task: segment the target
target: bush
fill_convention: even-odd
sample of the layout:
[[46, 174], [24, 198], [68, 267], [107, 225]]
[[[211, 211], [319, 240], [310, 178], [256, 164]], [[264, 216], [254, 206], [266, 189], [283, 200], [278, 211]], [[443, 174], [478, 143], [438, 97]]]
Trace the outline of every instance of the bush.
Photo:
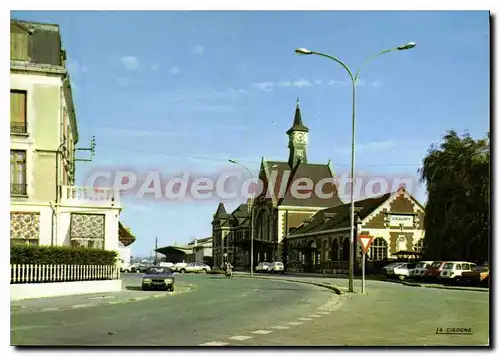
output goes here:
[[16, 245], [11, 245], [10, 264], [35, 264], [56, 265], [60, 264], [73, 265], [112, 265], [116, 263], [117, 257], [117, 252], [99, 249], [79, 248], [75, 248], [64, 246], [38, 246]]

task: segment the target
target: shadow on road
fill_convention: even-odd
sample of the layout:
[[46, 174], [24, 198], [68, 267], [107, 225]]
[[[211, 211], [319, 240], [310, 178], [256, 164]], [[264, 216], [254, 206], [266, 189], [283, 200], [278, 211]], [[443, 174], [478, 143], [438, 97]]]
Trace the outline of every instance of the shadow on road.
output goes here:
[[138, 286], [126, 286], [125, 289], [128, 290], [138, 291], [142, 291], [142, 287]]

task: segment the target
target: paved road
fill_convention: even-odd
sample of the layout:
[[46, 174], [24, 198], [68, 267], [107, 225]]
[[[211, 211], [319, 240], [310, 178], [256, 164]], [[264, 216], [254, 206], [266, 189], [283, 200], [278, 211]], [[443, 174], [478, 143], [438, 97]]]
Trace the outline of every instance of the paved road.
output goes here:
[[[489, 344], [489, 293], [467, 290], [451, 290], [411, 287], [396, 283], [377, 281], [366, 281], [366, 295], [350, 294], [342, 302], [342, 307], [330, 314], [307, 323], [307, 328], [291, 329], [276, 338], [270, 334], [242, 341], [230, 342], [235, 346], [279, 346], [283, 345], [304, 346], [485, 346]], [[437, 328], [470, 328], [473, 334], [465, 335], [436, 334]], [[303, 277], [299, 280], [326, 282], [346, 288], [349, 282], [345, 279], [331, 278], [311, 278]], [[360, 281], [355, 281], [355, 291], [360, 293]]]
[[[281, 281], [240, 278], [229, 280], [216, 276], [185, 275], [177, 277], [184, 282], [196, 284], [198, 288], [192, 292], [182, 295], [145, 301], [66, 311], [11, 315], [11, 344], [16, 345], [196, 346], [203, 344], [209, 346], [475, 346], [484, 346], [489, 344], [489, 293], [482, 292], [420, 288], [376, 281], [367, 281], [367, 295], [350, 294], [339, 297], [326, 290], [312, 286]], [[436, 328], [471, 328], [471, 335], [436, 335]], [[340, 279], [321, 279], [321, 281], [347, 287], [347, 281]], [[133, 285], [139, 283], [138, 276], [125, 276], [125, 284]], [[359, 282], [356, 281], [355, 290], [359, 292]], [[319, 280], [314, 278], [299, 278], [303, 280]]]
[[[338, 302], [339, 297], [330, 291], [315, 286], [270, 280], [252, 280], [240, 278], [229, 280], [213, 275], [186, 275], [177, 278], [197, 285], [197, 290], [182, 295], [124, 304], [108, 305], [90, 308], [62, 311], [16, 314], [11, 315], [11, 345], [123, 346], [195, 346], [208, 343], [226, 343], [243, 340], [241, 336], [252, 335], [258, 337], [273, 329], [275, 334], [295, 328], [300, 329], [304, 324], [290, 325], [286, 324], [318, 312], [318, 307], [327, 307]], [[138, 277], [125, 276], [125, 284], [139, 284]]]

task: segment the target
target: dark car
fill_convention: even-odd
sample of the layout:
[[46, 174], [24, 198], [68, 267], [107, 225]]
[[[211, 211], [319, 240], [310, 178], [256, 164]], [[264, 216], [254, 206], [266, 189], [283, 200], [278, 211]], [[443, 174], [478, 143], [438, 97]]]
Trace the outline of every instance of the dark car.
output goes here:
[[165, 290], [174, 291], [175, 277], [173, 272], [170, 268], [164, 267], [152, 267], [147, 270], [143, 276], [142, 281], [142, 290], [146, 290], [159, 289]]

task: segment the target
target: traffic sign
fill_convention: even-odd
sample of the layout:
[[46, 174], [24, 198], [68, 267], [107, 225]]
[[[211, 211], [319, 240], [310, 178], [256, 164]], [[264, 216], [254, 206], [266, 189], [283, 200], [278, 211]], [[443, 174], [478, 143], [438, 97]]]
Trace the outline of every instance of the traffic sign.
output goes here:
[[358, 238], [361, 244], [362, 250], [363, 248], [363, 252], [365, 255], [368, 251], [373, 241], [373, 236], [367, 235], [359, 235], [359, 237]]

